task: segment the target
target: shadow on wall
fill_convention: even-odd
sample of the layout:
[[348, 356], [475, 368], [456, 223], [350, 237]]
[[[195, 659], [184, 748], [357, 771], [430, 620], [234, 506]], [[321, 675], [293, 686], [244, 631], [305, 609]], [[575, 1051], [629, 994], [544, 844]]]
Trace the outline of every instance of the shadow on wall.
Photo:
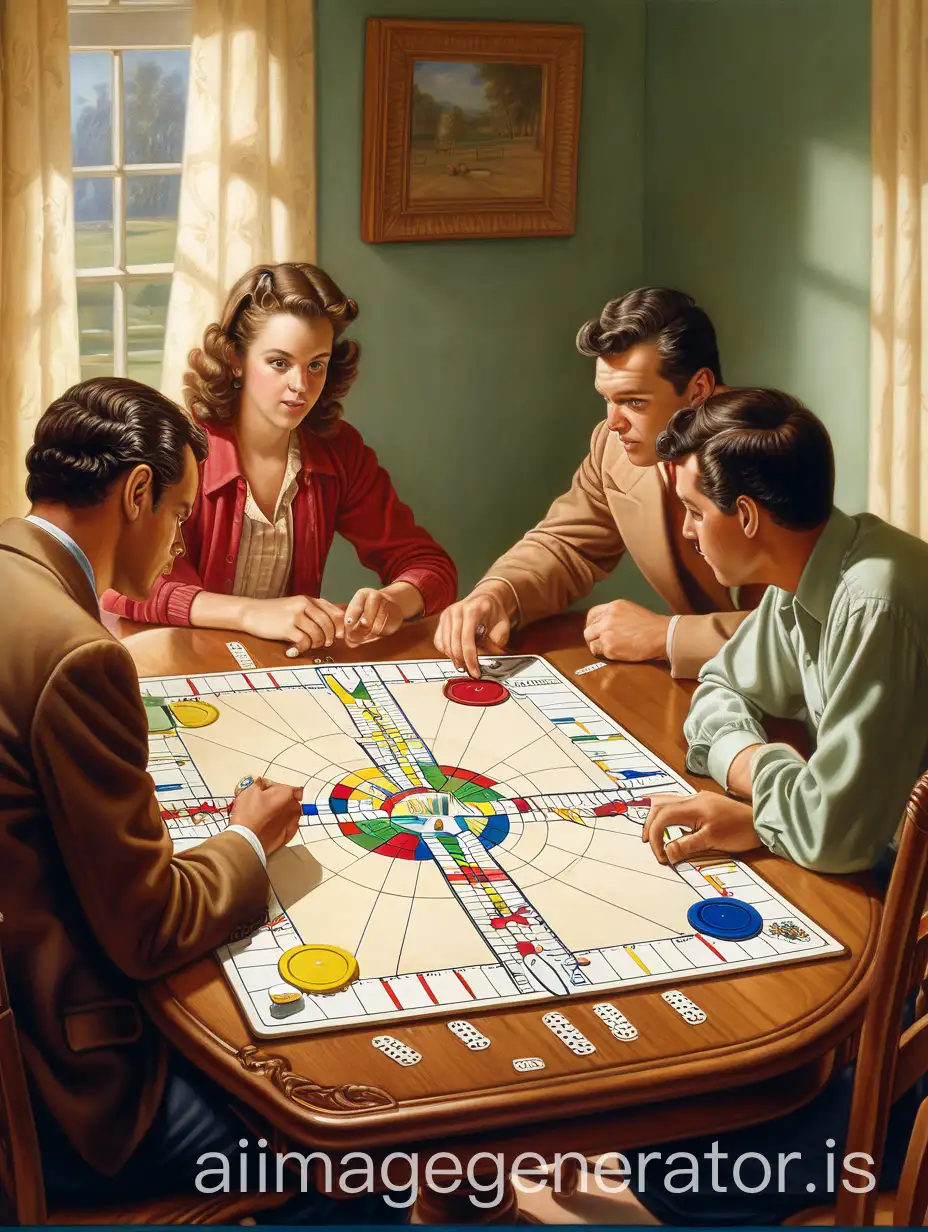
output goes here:
[[716, 320], [727, 381], [779, 386], [803, 398], [824, 420], [835, 439], [839, 502], [852, 512], [865, 506], [868, 432], [870, 232], [869, 83], [869, 0], [713, 0], [651, 0], [648, 9], [646, 184], [646, 272], [649, 280], [677, 283], [700, 299]]

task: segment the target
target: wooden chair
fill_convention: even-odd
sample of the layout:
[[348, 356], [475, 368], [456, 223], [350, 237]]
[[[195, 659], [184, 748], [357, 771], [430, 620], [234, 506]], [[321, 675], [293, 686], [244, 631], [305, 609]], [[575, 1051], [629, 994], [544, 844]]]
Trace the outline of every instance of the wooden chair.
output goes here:
[[233, 1224], [253, 1215], [256, 1209], [264, 1210], [283, 1204], [291, 1195], [286, 1192], [279, 1193], [224, 1195], [184, 1194], [102, 1207], [47, 1211], [38, 1141], [26, 1078], [0, 950], [0, 1223], [25, 1225], [174, 1224]]
[[[857, 1151], [872, 1156], [874, 1173], [881, 1168], [891, 1106], [928, 1070], [928, 1006], [926, 970], [928, 963], [928, 914], [924, 914], [928, 891], [928, 772], [916, 784], [906, 805], [901, 839], [885, 905], [859, 1050], [845, 1151], [846, 1157]], [[835, 1206], [808, 1209], [786, 1222], [796, 1226], [822, 1226], [923, 1225], [928, 1207], [928, 1099], [919, 1110], [896, 1193], [853, 1193], [839, 1183]], [[915, 1022], [902, 1033], [904, 1005], [910, 990], [919, 985]], [[860, 1186], [860, 1178], [845, 1172], [852, 1185]]]

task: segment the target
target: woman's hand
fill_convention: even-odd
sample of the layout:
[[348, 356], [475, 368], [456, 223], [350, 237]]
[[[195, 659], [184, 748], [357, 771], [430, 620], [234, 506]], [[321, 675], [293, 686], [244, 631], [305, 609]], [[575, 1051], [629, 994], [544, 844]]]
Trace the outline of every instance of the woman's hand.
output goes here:
[[291, 656], [304, 653], [309, 650], [332, 645], [344, 632], [344, 609], [324, 599], [297, 595], [273, 600], [249, 600], [243, 613], [242, 628], [244, 632], [269, 640], [289, 642], [293, 648], [286, 653]]
[[[358, 590], [349, 604], [344, 614], [344, 640], [346, 645], [353, 647], [387, 636], [397, 631], [409, 616], [406, 610], [411, 604], [402, 602], [405, 596], [396, 594], [393, 587], [378, 589], [367, 587]], [[407, 588], [418, 595], [411, 586]]]

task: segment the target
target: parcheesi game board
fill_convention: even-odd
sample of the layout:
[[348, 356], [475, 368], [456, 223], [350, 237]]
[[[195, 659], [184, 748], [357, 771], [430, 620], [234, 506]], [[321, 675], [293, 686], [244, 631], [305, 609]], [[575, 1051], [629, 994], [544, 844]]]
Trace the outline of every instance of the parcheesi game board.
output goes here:
[[[524, 656], [482, 660], [483, 680], [462, 682], [450, 661], [301, 666], [142, 680], [150, 727], [150, 769], [165, 822], [179, 851], [226, 827], [236, 786], [247, 774], [303, 786], [303, 819], [297, 838], [269, 860], [270, 895], [267, 918], [228, 942], [218, 957], [256, 1035], [292, 1034], [539, 1001], [711, 975], [841, 953], [843, 947], [738, 860], [661, 867], [640, 837], [651, 794], [691, 792], [689, 786], [543, 659]], [[357, 977], [338, 992], [281, 995], [281, 957], [302, 943], [336, 946], [357, 958]], [[703, 899], [749, 903], [758, 928], [743, 940], [724, 939], [693, 927], [688, 915]]]

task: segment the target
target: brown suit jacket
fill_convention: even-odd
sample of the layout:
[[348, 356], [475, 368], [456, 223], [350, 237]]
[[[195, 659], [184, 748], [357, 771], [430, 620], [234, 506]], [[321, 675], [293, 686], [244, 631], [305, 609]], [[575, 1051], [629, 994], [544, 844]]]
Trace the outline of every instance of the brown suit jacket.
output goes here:
[[139, 1007], [134, 983], [162, 975], [222, 944], [234, 926], [258, 916], [267, 904], [267, 877], [249, 843], [235, 833], [221, 834], [176, 857], [164, 826], [147, 771], [147, 722], [132, 659], [100, 623], [97, 599], [81, 567], [66, 548], [40, 528], [19, 518], [0, 525], [0, 847], [0, 910], [9, 988], [31, 1087], [88, 1163], [107, 1176], [120, 1169], [150, 1124], [161, 1098], [166, 1055], [164, 1042]]
[[681, 614], [672, 640], [671, 669], [674, 677], [694, 677], [750, 613], [736, 608], [729, 591], [712, 577], [699, 581], [706, 601], [695, 608], [682, 581], [667, 522], [663, 481], [657, 467], [638, 468], [630, 463], [619, 440], [603, 420], [593, 432], [590, 451], [576, 472], [570, 490], [554, 502], [545, 518], [492, 566], [485, 578], [503, 578], [512, 586], [518, 599], [520, 619], [525, 624], [565, 610], [611, 573], [627, 550], [649, 583], [675, 614]]

